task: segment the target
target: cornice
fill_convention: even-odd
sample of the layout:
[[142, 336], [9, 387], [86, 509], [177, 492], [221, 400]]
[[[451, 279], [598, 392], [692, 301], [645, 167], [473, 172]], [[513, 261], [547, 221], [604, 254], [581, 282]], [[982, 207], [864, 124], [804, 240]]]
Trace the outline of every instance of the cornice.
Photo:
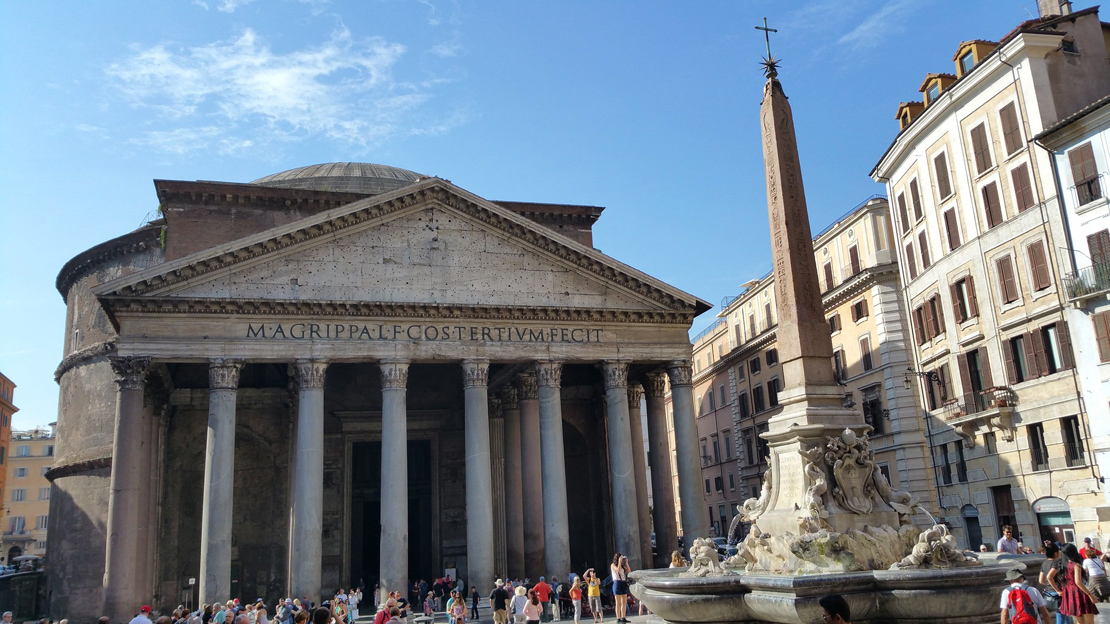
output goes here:
[[45, 478], [52, 483], [58, 479], [61, 478], [83, 474], [97, 470], [107, 468], [111, 468], [113, 459], [111, 455], [108, 455], [86, 460], [54, 466], [44, 474]]
[[155, 294], [176, 285], [234, 265], [277, 253], [324, 236], [336, 236], [351, 228], [382, 220], [415, 207], [435, 203], [452, 208], [512, 238], [523, 241], [606, 282], [623, 288], [668, 309], [699, 313], [710, 308], [709, 304], [682, 292], [686, 300], [664, 288], [662, 283], [549, 230], [507, 209], [473, 196], [443, 180], [432, 178], [427, 181], [399, 189], [392, 194], [368, 198], [303, 219], [293, 224], [269, 230], [211, 250], [204, 251], [106, 284], [94, 291], [99, 296], [134, 296]]
[[161, 226], [149, 224], [133, 231], [95, 246], [75, 256], [62, 267], [56, 279], [56, 288], [63, 297], [63, 301], [67, 301], [69, 290], [73, 284], [98, 266], [113, 259], [159, 247]]
[[296, 208], [315, 210], [325, 210], [341, 206], [366, 198], [366, 193], [338, 192], [224, 182], [159, 180], [154, 181], [159, 200], [163, 205], [174, 203], [213, 205], [231, 204], [242, 206]]
[[96, 343], [73, 353], [66, 357], [60, 362], [55, 371], [54, 376], [56, 383], [60, 382], [61, 377], [71, 369], [103, 359], [106, 361], [106, 357], [112, 355], [116, 352], [117, 346], [116, 339]]
[[740, 361], [745, 361], [753, 355], [777, 341], [777, 324], [771, 328], [763, 332], [754, 339], [744, 343], [728, 352], [708, 367], [699, 371], [694, 377], [694, 383], [699, 382], [708, 376], [712, 376]]
[[520, 320], [525, 321], [604, 322], [690, 325], [695, 316], [693, 311], [667, 311], [511, 306], [494, 306], [451, 304], [298, 300], [252, 300], [205, 298], [153, 297], [129, 296], [125, 297], [105, 296], [100, 299], [113, 316], [118, 314], [217, 315], [343, 317], [466, 319]]
[[853, 277], [822, 295], [824, 309], [826, 313], [869, 288], [874, 284], [892, 281], [899, 282], [899, 271], [896, 263], [887, 263], [881, 265], [866, 267]]

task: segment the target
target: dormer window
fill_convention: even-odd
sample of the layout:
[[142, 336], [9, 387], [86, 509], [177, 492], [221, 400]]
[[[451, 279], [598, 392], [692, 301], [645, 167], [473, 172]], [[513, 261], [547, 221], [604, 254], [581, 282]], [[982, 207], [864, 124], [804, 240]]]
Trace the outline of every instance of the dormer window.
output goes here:
[[959, 62], [961, 75], [968, 74], [975, 65], [974, 55], [972, 51], [968, 51], [963, 55], [959, 57]]
[[926, 96], [927, 104], [931, 104], [939, 97], [940, 93], [940, 88], [938, 83], [935, 82], [927, 88], [926, 92]]

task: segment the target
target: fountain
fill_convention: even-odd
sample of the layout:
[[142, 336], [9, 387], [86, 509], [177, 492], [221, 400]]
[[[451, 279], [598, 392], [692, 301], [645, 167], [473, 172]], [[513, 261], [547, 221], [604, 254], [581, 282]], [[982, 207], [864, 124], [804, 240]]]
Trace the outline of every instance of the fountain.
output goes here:
[[997, 622], [998, 602], [1007, 569], [1022, 566], [1035, 579], [1040, 557], [979, 557], [960, 551], [945, 526], [935, 523], [923, 532], [910, 522], [916, 512], [928, 513], [909, 493], [893, 490], [875, 463], [863, 415], [842, 406], [832, 367], [832, 345], [821, 299], [791, 111], [777, 75], [778, 64], [768, 51], [761, 118], [778, 316], [777, 346], [784, 378], [791, 384], [780, 393], [783, 411], [771, 419], [763, 437], [770, 445], [769, 465], [759, 497], [745, 501], [739, 511], [752, 528], [736, 555], [722, 562], [709, 538], [695, 539], [690, 546], [692, 564], [685, 570], [646, 570], [633, 573], [632, 592], [657, 616], [668, 622], [821, 622], [822, 611], [817, 602], [825, 594], [839, 593], [849, 601], [853, 622]]

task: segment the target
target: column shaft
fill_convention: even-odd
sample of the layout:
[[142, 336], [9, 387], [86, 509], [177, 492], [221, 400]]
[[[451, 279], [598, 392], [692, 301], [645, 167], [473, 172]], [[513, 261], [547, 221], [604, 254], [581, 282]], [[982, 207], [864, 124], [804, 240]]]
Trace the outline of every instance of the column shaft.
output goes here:
[[708, 536], [710, 523], [701, 490], [701, 474], [700, 453], [692, 387], [692, 371], [689, 362], [674, 362], [668, 366], [671, 388], [679, 486], [684, 544], [688, 550], [695, 538]]
[[525, 574], [534, 581], [546, 573], [545, 557], [543, 497], [544, 485], [541, 464], [541, 448], [537, 381], [534, 373], [526, 373], [518, 376], [518, 382], [521, 428], [522, 492]]
[[289, 573], [291, 595], [319, 602], [321, 598], [322, 568], [322, 530], [324, 431], [324, 386], [327, 363], [313, 360], [299, 360], [294, 364], [298, 386], [297, 416], [293, 443], [294, 465], [297, 469], [291, 476], [291, 534]]
[[606, 362], [603, 366], [605, 380], [607, 411], [609, 430], [609, 452], [614, 528], [617, 550], [627, 556], [631, 569], [639, 569], [643, 567], [642, 555], [639, 538], [639, 521], [637, 517], [636, 489], [627, 390], [627, 364], [622, 362]]
[[145, 543], [136, 538], [146, 519], [146, 505], [152, 504], [148, 497], [148, 474], [143, 472], [143, 455], [147, 440], [142, 436], [145, 430], [144, 397], [145, 374], [151, 359], [142, 357], [110, 357], [109, 361], [117, 377], [118, 390], [113, 443], [113, 461], [110, 480], [105, 561], [105, 570], [101, 612], [117, 621], [133, 616], [135, 600], [141, 596], [145, 581], [142, 577], [145, 570], [143, 547]]
[[506, 507], [505, 454], [505, 437], [504, 420], [499, 396], [495, 395], [489, 396], [491, 467], [492, 473], [494, 532], [494, 564], [495, 576], [505, 574], [508, 568], [505, 512]]
[[199, 602], [206, 603], [229, 600], [231, 591], [231, 557], [233, 522], [236, 399], [239, 374], [242, 364], [240, 360], [212, 360], [209, 369], [209, 409], [202, 505]]
[[678, 549], [678, 532], [673, 487], [673, 471], [666, 424], [666, 414], [664, 398], [666, 389], [666, 374], [661, 372], [649, 373], [645, 380], [649, 450], [649, 459], [651, 470], [652, 500], [652, 517], [656, 535], [656, 554], [654, 563], [656, 568], [668, 568], [672, 551]]
[[409, 544], [408, 527], [407, 416], [406, 409], [408, 362], [403, 360], [386, 360], [381, 363], [382, 397], [382, 434], [380, 592], [384, 601], [389, 591], [400, 591], [403, 595], [407, 593]]
[[466, 497], [467, 515], [467, 584], [481, 588], [491, 588], [496, 577], [494, 569], [494, 523], [487, 384], [489, 361], [475, 359], [463, 361], [464, 384]]
[[543, 485], [544, 550], [547, 576], [564, 576], [571, 571], [567, 493], [561, 405], [561, 382], [562, 362], [548, 361], [537, 363], [539, 425], [541, 450], [541, 470]]
[[523, 492], [521, 416], [517, 390], [511, 386], [502, 391], [501, 395], [505, 429], [505, 473], [506, 493], [505, 497], [506, 517], [507, 572], [510, 577], [525, 578], [525, 548], [523, 502]]
[[652, 526], [648, 500], [648, 486], [646, 470], [646, 461], [641, 408], [642, 387], [638, 384], [628, 386], [628, 400], [629, 414], [637, 504], [637, 516], [639, 523], [639, 535], [641, 550], [642, 567], [649, 567], [653, 565], [651, 545], [651, 536]]

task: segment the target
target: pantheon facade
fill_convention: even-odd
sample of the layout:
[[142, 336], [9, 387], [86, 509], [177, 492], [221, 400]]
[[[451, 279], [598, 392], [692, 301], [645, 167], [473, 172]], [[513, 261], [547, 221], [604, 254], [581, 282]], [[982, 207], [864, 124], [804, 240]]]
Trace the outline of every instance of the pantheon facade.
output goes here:
[[[634, 568], [660, 564], [677, 545], [677, 533], [707, 535], [691, 384], [689, 327], [709, 304], [602, 254], [592, 247], [592, 227], [603, 211], [599, 207], [488, 201], [441, 179], [383, 165], [337, 163], [290, 170], [248, 183], [155, 180], [161, 218], [77, 255], [61, 270], [56, 283], [68, 307], [64, 357], [56, 372], [61, 398], [50, 517], [49, 582], [51, 613], [80, 623], [104, 615], [126, 622], [144, 602], [164, 608], [220, 600], [320, 596], [361, 582], [389, 589], [451, 573], [486, 594], [497, 576], [560, 576], [607, 564], [615, 550], [627, 553]], [[664, 397], [670, 394], [679, 483], [675, 501]], [[651, 530], [658, 535], [658, 556], [652, 561]]]

